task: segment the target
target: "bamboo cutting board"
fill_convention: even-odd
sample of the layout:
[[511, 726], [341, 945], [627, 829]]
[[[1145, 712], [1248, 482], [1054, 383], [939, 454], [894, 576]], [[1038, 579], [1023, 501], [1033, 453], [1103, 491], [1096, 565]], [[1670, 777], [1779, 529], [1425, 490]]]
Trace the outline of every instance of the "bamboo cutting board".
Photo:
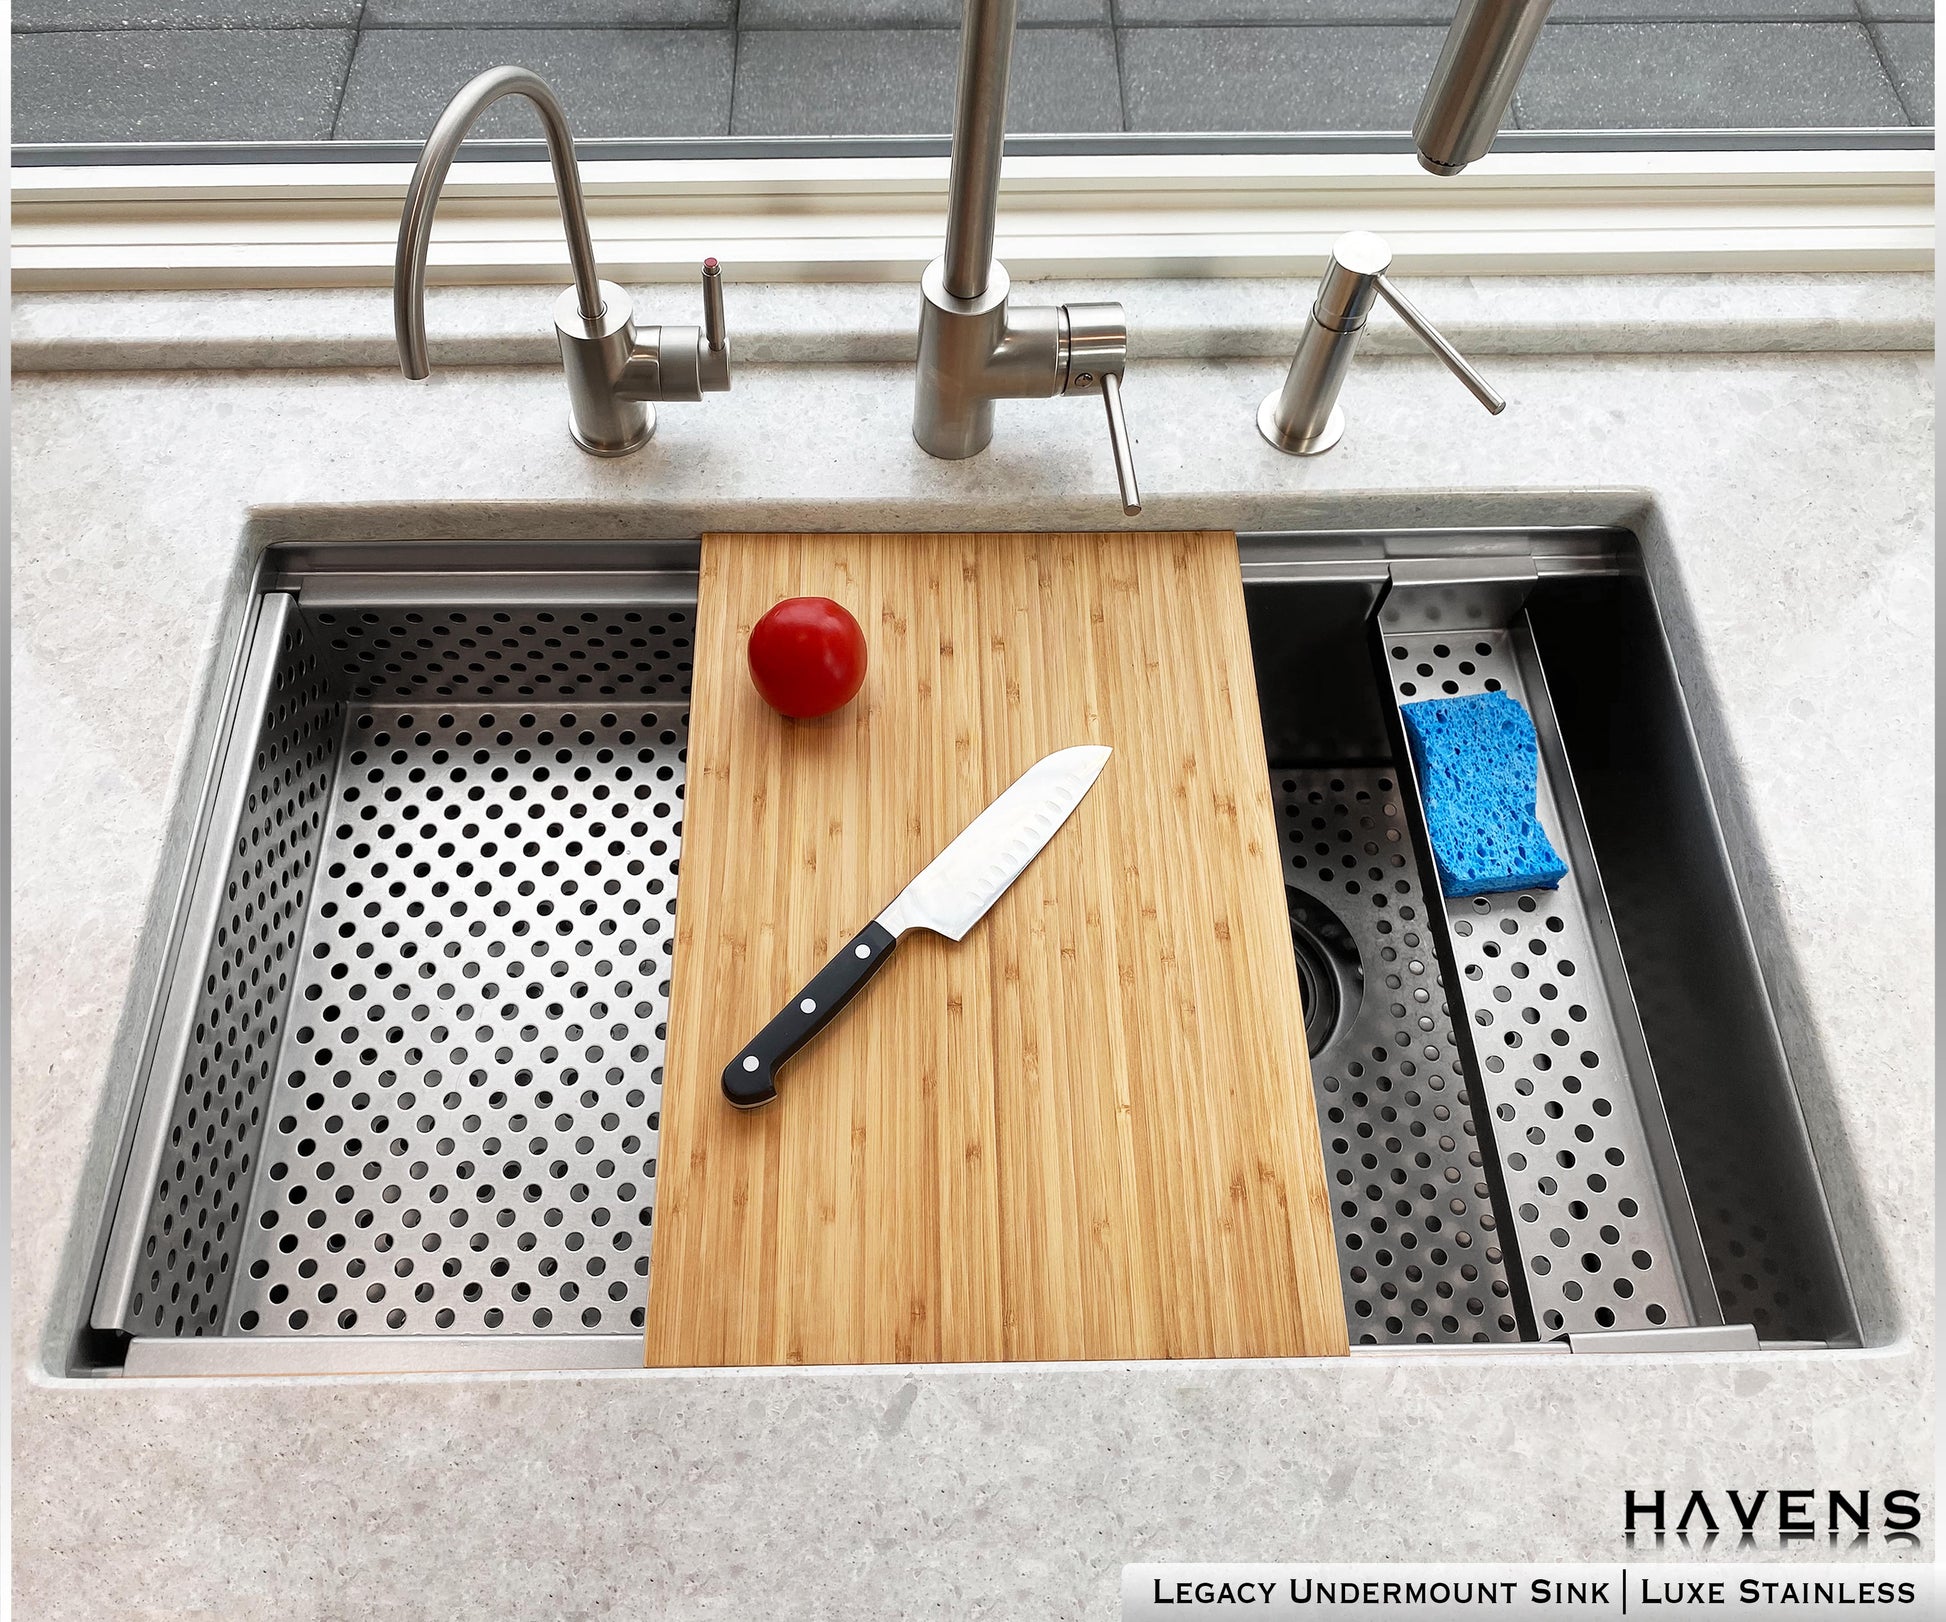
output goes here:
[[[709, 535], [703, 541], [685, 818], [646, 1342], [650, 1366], [1343, 1354], [1347, 1340], [1234, 535]], [[829, 957], [1026, 767], [1054, 748], [1106, 743], [1116, 752], [1068, 824], [959, 946], [918, 931], [839, 1019], [782, 1070], [777, 1101], [745, 1114], [721, 1097], [721, 1067]], [[855, 613], [871, 646], [867, 686], [850, 707], [819, 722], [789, 722], [769, 711], [747, 679], [744, 642], [757, 617], [788, 595], [829, 595]]]

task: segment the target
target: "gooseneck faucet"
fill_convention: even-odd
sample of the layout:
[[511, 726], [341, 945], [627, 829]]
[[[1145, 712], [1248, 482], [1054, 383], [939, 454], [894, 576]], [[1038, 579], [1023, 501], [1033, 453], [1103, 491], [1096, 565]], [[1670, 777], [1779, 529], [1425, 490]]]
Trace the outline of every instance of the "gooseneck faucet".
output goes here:
[[433, 128], [409, 184], [398, 237], [393, 288], [395, 331], [404, 376], [415, 380], [429, 376], [424, 300], [432, 219], [443, 184], [463, 140], [488, 106], [509, 94], [523, 96], [535, 106], [542, 120], [575, 281], [554, 306], [554, 324], [568, 383], [571, 433], [582, 449], [601, 456], [623, 456], [647, 443], [656, 426], [649, 401], [695, 400], [730, 388], [730, 361], [719, 266], [713, 257], [703, 264], [704, 326], [635, 328], [629, 296], [619, 285], [599, 278], [577, 162], [565, 114], [547, 83], [524, 67], [504, 66], [480, 74], [458, 92]]
[[1004, 136], [1005, 106], [1018, 0], [965, 0], [944, 254], [923, 273], [913, 434], [931, 456], [961, 460], [983, 452], [992, 438], [994, 400], [1078, 394], [1101, 395], [1125, 514], [1139, 513], [1140, 499], [1120, 392], [1126, 357], [1126, 320], [1120, 303], [1019, 306], [1011, 304], [1008, 276], [993, 254]]

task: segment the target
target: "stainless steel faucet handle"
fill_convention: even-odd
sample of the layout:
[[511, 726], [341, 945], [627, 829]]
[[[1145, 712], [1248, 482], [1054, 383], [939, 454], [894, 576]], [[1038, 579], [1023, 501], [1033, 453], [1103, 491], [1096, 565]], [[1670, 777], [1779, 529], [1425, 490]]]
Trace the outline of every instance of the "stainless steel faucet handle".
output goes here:
[[731, 386], [729, 346], [719, 267], [714, 257], [704, 261], [702, 275], [704, 324], [656, 326], [631, 330], [628, 349], [611, 386], [618, 398], [634, 401], [670, 402], [699, 401], [706, 392], [727, 392]]
[[1060, 392], [1070, 394], [1099, 392], [1103, 399], [1124, 514], [1135, 517], [1142, 508], [1132, 456], [1132, 446], [1121, 401], [1121, 383], [1126, 364], [1127, 330], [1125, 314], [1120, 303], [1076, 304], [1059, 307], [1057, 351], [1066, 376]]
[[1131, 443], [1123, 411], [1120, 386], [1122, 378], [1120, 373], [1108, 373], [1102, 378], [1102, 389], [1112, 450], [1119, 484], [1123, 511], [1126, 516], [1137, 516], [1141, 510], [1141, 498], [1133, 461]]
[[1450, 343], [1396, 287], [1381, 271], [1372, 277], [1377, 290], [1400, 318], [1433, 352], [1491, 414], [1500, 414], [1506, 407], [1506, 400], [1487, 383]]
[[698, 349], [698, 365], [700, 388], [708, 392], [726, 392], [731, 386], [729, 345], [721, 275], [718, 261], [712, 256], [704, 260], [702, 270], [704, 322]]

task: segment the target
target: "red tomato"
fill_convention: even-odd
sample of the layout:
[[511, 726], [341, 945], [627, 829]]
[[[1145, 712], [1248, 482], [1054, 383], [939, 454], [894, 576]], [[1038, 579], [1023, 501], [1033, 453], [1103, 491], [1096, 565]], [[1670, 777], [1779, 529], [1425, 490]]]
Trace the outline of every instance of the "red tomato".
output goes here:
[[803, 719], [825, 716], [849, 702], [862, 687], [867, 667], [867, 644], [858, 622], [843, 606], [825, 597], [800, 597], [781, 600], [761, 617], [750, 633], [746, 652], [753, 683], [766, 702], [786, 716]]

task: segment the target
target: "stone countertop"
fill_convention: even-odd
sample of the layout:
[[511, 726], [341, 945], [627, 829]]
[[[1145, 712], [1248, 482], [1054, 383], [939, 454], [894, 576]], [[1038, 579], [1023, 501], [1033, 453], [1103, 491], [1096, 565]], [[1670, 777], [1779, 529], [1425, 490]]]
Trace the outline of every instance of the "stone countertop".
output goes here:
[[993, 449], [967, 464], [932, 462], [909, 439], [910, 369], [896, 364], [744, 367], [733, 394], [664, 408], [654, 443], [619, 463], [586, 458], [568, 443], [558, 371], [477, 367], [412, 385], [379, 370], [68, 372], [15, 379], [14, 1294], [15, 1600], [36, 1619], [142, 1607], [233, 1616], [452, 1615], [473, 1607], [520, 1615], [1113, 1615], [1121, 1563], [1141, 1559], [1620, 1558], [1623, 1487], [1932, 1486], [1932, 358], [1928, 353], [1504, 354], [1491, 370], [1513, 407], [1489, 419], [1427, 358], [1364, 356], [1347, 389], [1345, 442], [1326, 458], [1285, 460], [1257, 439], [1252, 413], [1283, 368], [1275, 358], [1155, 358], [1131, 373], [1126, 398], [1151, 529], [1626, 523], [1640, 532], [1691, 670], [1711, 769], [1741, 776], [1750, 822], [1743, 879], [1871, 1344], [1862, 1350], [1699, 1355], [1374, 1354], [1315, 1361], [180, 1381], [59, 1378], [53, 1349], [79, 1316], [79, 1241], [100, 1210], [128, 1058], [124, 1006], [158, 952], [148, 916], [195, 713], [253, 537], [684, 536], [719, 528], [1100, 528], [1119, 523], [1100, 412], [1087, 402], [1002, 402]]

